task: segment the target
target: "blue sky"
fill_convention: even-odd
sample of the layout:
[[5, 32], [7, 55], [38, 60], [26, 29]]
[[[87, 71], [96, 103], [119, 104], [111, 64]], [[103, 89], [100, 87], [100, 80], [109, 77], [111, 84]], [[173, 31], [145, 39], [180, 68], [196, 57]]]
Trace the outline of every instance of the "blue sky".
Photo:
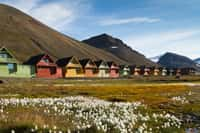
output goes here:
[[121, 39], [134, 49], [139, 51], [148, 57], [153, 57], [168, 52], [174, 52], [185, 55], [191, 58], [195, 58], [200, 57], [200, 18], [199, 14], [200, 10], [200, 0], [186, 0], [188, 1], [180, 0], [0, 0], [0, 3], [8, 4], [17, 8], [23, 11], [44, 23], [61, 32], [80, 40], [82, 40], [92, 36], [104, 33], [110, 34]]

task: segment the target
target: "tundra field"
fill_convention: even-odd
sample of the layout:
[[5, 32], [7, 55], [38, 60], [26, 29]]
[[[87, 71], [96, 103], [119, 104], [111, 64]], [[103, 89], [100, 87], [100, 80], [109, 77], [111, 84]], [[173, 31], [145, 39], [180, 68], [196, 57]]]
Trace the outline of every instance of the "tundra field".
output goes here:
[[74, 133], [78, 132], [83, 133], [130, 133], [134, 132], [139, 133], [150, 133], [148, 132], [157, 133], [188, 133], [192, 132], [196, 133], [200, 132], [200, 77], [181, 77], [179, 80], [174, 77], [147, 77], [128, 79], [86, 79], [75, 79], [77, 80], [68, 79], [2, 79], [3, 83], [0, 86], [0, 132], [10, 133], [27, 133], [31, 132], [38, 133], [65, 133], [63, 132]]

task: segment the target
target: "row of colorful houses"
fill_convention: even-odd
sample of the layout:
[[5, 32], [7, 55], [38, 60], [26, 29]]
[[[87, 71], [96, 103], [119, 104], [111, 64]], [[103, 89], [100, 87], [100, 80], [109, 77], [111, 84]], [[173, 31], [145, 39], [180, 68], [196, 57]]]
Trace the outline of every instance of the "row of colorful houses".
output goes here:
[[[60, 59], [55, 62], [54, 61], [50, 56], [46, 54], [42, 54], [35, 56], [32, 57], [27, 61], [23, 63], [20, 63], [7, 48], [1, 48], [0, 51], [0, 77], [24, 77], [29, 78], [33, 77], [44, 78], [95, 78], [111, 78], [126, 77], [143, 75], [144, 76], [148, 76], [152, 75], [157, 76], [162, 75], [160, 76], [175, 75], [180, 75], [182, 70], [178, 69], [171, 69], [152, 67], [139, 66], [118, 65], [114, 62], [110, 61], [111, 62], [106, 62], [102, 60], [96, 61], [94, 61], [90, 59], [86, 59], [78, 60], [75, 56]], [[192, 73], [191, 71], [188, 72]]]

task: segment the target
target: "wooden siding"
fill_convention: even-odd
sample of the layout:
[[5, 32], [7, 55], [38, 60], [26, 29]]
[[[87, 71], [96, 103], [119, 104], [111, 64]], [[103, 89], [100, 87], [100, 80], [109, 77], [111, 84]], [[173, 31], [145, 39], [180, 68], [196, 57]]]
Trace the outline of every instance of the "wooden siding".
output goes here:
[[137, 68], [137, 66], [134, 70], [134, 76], [139, 76], [140, 74], [140, 70], [141, 72], [140, 68]]
[[26, 65], [20, 64], [19, 63], [17, 60], [8, 49], [4, 48], [1, 48], [0, 51], [0, 76], [3, 77], [25, 77], [23, 78], [28, 77], [26, 78], [30, 77], [34, 77], [35, 75], [35, 67], [30, 65]]
[[118, 65], [113, 62], [112, 61], [110, 67], [109, 65], [110, 69], [110, 78], [118, 78], [119, 76], [119, 69]]
[[8, 64], [4, 64], [6, 63], [2, 64], [1, 62], [0, 67], [0, 77], [13, 77], [26, 78], [35, 77], [35, 67], [33, 66], [26, 65], [14, 64], [15, 66], [15, 70], [11, 70], [8, 68]]
[[41, 55], [41, 58], [37, 58], [39, 59], [36, 65], [36, 77], [41, 78], [61, 78], [62, 76], [62, 72], [61, 68], [57, 67], [57, 66], [51, 58], [47, 55]]
[[152, 75], [156, 76], [159, 76], [160, 70], [156, 68], [154, 70], [154, 74]]

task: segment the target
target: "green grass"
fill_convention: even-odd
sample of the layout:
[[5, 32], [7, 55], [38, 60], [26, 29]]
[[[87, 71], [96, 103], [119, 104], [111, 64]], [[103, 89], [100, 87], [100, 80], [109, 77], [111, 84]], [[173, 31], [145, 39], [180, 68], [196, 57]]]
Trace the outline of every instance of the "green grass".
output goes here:
[[[184, 80], [172, 81], [172, 79], [164, 81], [160, 79], [156, 79], [149, 80], [147, 77], [142, 80], [136, 79], [110, 80], [74, 80], [58, 79], [54, 80], [42, 79], [43, 80], [35, 79], [31, 80], [27, 79], [3, 79], [4, 83], [0, 85], [0, 98], [17, 97], [21, 98], [26, 97], [33, 97], [31, 98], [40, 97], [56, 97], [75, 96], [79, 95], [96, 97], [105, 100], [118, 102], [120, 101], [124, 102], [131, 101], [140, 101], [149, 106], [150, 107], [148, 111], [150, 113], [159, 112], [163, 112], [163, 111], [171, 113], [177, 116], [189, 114], [195, 115], [200, 118], [200, 86], [189, 86], [181, 84]], [[38, 115], [34, 112], [38, 110], [32, 109], [28, 109], [22, 108], [18, 111], [14, 109], [10, 108], [9, 112], [11, 112], [10, 117], [15, 119], [14, 120], [17, 124], [13, 123], [12, 121], [6, 126], [1, 122], [0, 127], [5, 127], [0, 129], [0, 131], [6, 132], [13, 128], [20, 131], [21, 130], [26, 131], [26, 128], [29, 128], [35, 125], [32, 123], [37, 123], [38, 125], [42, 125], [47, 122], [54, 126], [55, 122], [61, 127], [66, 127], [66, 122], [68, 126], [70, 126], [70, 122], [58, 117], [46, 116], [42, 114]], [[187, 98], [190, 103], [186, 104], [172, 103], [171, 98], [175, 96], [183, 96]], [[176, 132], [183, 132], [185, 127], [196, 127], [196, 123], [191, 123], [190, 125], [186, 124], [184, 126], [180, 131], [177, 131], [173, 129], [169, 129], [161, 132], [166, 132], [170, 133]], [[193, 80], [187, 79], [188, 82], [197, 83], [200, 82], [196, 79], [200, 78], [195, 76]], [[95, 128], [81, 132], [97, 132]], [[187, 94], [192, 91], [192, 96]], [[154, 126], [156, 126], [152, 123], [148, 123]]]

